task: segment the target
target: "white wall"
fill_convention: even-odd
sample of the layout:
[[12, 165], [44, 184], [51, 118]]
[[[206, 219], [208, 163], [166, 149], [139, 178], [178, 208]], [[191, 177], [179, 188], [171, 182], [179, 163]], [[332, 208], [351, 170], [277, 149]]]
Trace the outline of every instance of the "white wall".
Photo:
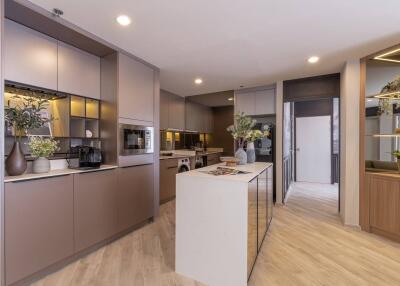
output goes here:
[[359, 224], [359, 110], [360, 82], [360, 59], [346, 61], [341, 74], [341, 93], [340, 97], [341, 113], [341, 146], [340, 165], [341, 169], [340, 188], [340, 203], [341, 207], [340, 214], [344, 224], [358, 226]]
[[283, 157], [283, 81], [278, 81], [276, 84], [276, 136], [276, 148], [275, 146], [276, 154], [276, 204], [282, 204], [283, 192], [283, 185], [282, 187], [283, 179], [283, 171], [282, 173], [283, 163], [282, 161]]

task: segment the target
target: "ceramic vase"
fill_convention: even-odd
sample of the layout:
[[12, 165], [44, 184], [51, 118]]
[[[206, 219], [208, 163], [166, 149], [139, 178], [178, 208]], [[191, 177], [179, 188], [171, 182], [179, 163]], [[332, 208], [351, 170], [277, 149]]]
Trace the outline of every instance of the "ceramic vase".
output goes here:
[[247, 155], [243, 148], [239, 148], [235, 153], [235, 157], [240, 160], [239, 161], [238, 164], [241, 165], [243, 165], [247, 163]]
[[50, 171], [50, 162], [47, 158], [43, 157], [38, 157], [40, 158], [37, 158], [33, 161], [32, 168], [33, 173], [46, 173]]
[[254, 163], [256, 158], [255, 157], [255, 153], [254, 142], [248, 142], [247, 145], [246, 153], [247, 155], [247, 163]]
[[27, 161], [26, 161], [24, 153], [22, 151], [21, 145], [19, 141], [15, 141], [11, 151], [7, 158], [5, 162], [5, 168], [7, 172], [8, 175], [13, 176], [17, 176], [23, 174], [27, 168]]

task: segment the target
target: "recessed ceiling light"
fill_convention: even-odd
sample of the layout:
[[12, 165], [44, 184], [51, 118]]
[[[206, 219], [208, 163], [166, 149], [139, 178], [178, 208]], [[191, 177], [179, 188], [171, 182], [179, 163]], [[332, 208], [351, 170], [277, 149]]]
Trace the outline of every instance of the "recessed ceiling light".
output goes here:
[[313, 57], [308, 58], [308, 62], [311, 63], [317, 63], [319, 61], [319, 57], [315, 56], [311, 56]]
[[234, 99], [235, 98], [231, 97], [227, 99], [230, 101], [233, 101]]
[[119, 24], [123, 26], [127, 26], [131, 23], [131, 19], [127, 16], [125, 15], [121, 15], [116, 18], [116, 19]]
[[202, 84], [203, 80], [201, 78], [197, 78], [194, 80], [195, 84], [199, 84], [197, 85]]

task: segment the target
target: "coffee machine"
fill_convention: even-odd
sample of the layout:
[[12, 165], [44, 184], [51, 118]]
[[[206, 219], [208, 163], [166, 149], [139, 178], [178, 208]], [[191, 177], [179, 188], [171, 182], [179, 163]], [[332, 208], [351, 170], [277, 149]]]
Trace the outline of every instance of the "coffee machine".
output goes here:
[[99, 148], [88, 146], [87, 146], [82, 145], [71, 148], [71, 158], [69, 161], [69, 168], [76, 169], [92, 169], [99, 168], [102, 162], [102, 156], [101, 151]]

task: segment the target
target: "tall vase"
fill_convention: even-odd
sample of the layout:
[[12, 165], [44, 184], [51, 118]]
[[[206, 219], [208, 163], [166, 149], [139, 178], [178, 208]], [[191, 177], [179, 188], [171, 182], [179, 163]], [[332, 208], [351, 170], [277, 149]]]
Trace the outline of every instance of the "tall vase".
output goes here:
[[238, 164], [241, 165], [245, 165], [247, 162], [247, 155], [243, 148], [241, 147], [239, 147], [235, 153], [235, 157], [240, 160], [239, 161]]
[[27, 168], [27, 161], [26, 161], [24, 153], [22, 151], [20, 143], [17, 139], [13, 145], [12, 149], [5, 162], [5, 167], [8, 175], [13, 176], [17, 176], [23, 174]]
[[247, 155], [247, 163], [254, 163], [256, 158], [255, 157], [255, 151], [254, 142], [248, 142], [247, 145], [246, 153]]

